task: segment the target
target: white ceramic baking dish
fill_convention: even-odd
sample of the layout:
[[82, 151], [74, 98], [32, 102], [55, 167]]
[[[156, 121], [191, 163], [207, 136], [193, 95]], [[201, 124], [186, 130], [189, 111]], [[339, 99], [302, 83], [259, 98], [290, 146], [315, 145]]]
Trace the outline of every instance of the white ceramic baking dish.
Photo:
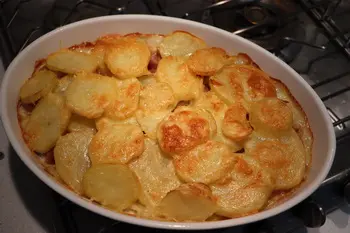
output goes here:
[[[334, 131], [329, 117], [325, 107], [320, 99], [310, 86], [291, 68], [286, 64], [267, 51], [243, 38], [217, 28], [186, 20], [166, 17], [143, 15], [120, 15], [95, 18], [74, 23], [57, 29], [36, 40], [20, 53], [9, 66], [4, 76], [1, 89], [1, 115], [3, 124], [11, 144], [22, 160], [43, 182], [63, 196], [75, 203], [96, 213], [117, 220], [139, 225], [157, 228], [176, 229], [208, 229], [228, 227], [249, 223], [267, 218], [287, 210], [303, 200], [316, 190], [326, 176], [332, 164], [336, 146]], [[16, 112], [19, 90], [23, 83], [32, 73], [35, 61], [63, 47], [67, 47], [86, 41], [93, 41], [99, 36], [111, 33], [125, 34], [134, 32], [167, 34], [175, 30], [182, 30], [187, 31], [205, 40], [208, 45], [221, 47], [230, 53], [242, 52], [247, 54], [265, 71], [273, 77], [279, 79], [286, 85], [305, 111], [314, 135], [314, 141], [311, 168], [308, 175], [308, 179], [303, 183], [294, 196], [287, 201], [271, 209], [245, 217], [215, 222], [189, 223], [164, 222], [142, 219], [124, 215], [111, 211], [87, 201], [60, 185], [54, 180], [36, 163], [22, 138]]]

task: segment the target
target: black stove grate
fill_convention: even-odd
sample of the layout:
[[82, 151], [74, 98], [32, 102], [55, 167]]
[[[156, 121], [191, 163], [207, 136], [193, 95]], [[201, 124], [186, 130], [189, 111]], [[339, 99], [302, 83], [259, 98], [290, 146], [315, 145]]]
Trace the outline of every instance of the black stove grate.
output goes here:
[[[49, 0], [45, 1], [35, 0], [0, 0], [0, 52], [5, 68], [9, 65], [13, 58], [30, 43], [42, 35], [58, 27], [84, 19], [106, 15], [127, 14], [152, 14], [186, 18], [216, 26], [210, 15], [213, 11], [227, 7], [239, 7], [245, 4], [253, 4], [257, 2], [253, 0], [242, 0], [238, 1], [226, 0], [221, 1], [203, 0], [196, 0], [186, 1], [185, 5], [183, 0], [124, 0], [120, 1], [106, 0], [81, 0], [77, 1], [67, 0]], [[296, 69], [301, 75], [309, 73], [314, 63], [320, 60], [329, 58], [335, 55], [343, 54], [348, 64], [350, 60], [350, 28], [346, 28], [347, 22], [340, 22], [337, 18], [343, 14], [350, 13], [350, 7], [343, 7], [345, 0], [297, 0], [301, 8], [300, 13], [306, 13], [311, 16], [317, 25], [317, 30], [321, 30], [327, 37], [327, 43], [323, 47], [303, 41], [289, 41], [300, 45], [324, 49], [317, 56], [307, 61], [306, 68]], [[85, 231], [77, 226], [77, 219], [73, 216], [77, 209], [75, 205], [54, 193], [66, 232], [76, 233]], [[350, 130], [347, 129], [350, 122], [350, 113], [339, 118], [336, 109], [327, 107], [337, 134], [338, 144], [342, 144], [345, 138], [350, 137]], [[90, 232], [97, 232], [104, 233], [122, 231], [128, 226], [127, 230], [157, 232], [162, 231], [132, 226], [125, 224], [103, 219], [102, 222], [107, 222], [104, 226]], [[316, 89], [321, 89], [350, 75], [350, 69], [339, 74], [332, 75], [317, 82], [313, 82], [311, 86]], [[346, 86], [334, 91], [328, 92], [320, 98], [324, 101], [333, 100], [337, 97], [350, 91], [350, 86]], [[349, 167], [332, 173], [324, 184], [328, 184], [343, 178], [349, 173]], [[286, 223], [284, 232], [290, 232], [298, 226], [302, 226], [301, 222], [291, 216], [290, 221], [294, 223], [288, 228]], [[266, 224], [259, 223], [240, 230], [253, 233], [252, 229], [265, 230]], [[274, 232], [273, 227], [269, 226], [267, 232]], [[278, 50], [273, 50], [275, 54], [282, 58]], [[222, 230], [219, 232], [234, 232], [229, 230]], [[337, 156], [341, 156], [338, 152]]]

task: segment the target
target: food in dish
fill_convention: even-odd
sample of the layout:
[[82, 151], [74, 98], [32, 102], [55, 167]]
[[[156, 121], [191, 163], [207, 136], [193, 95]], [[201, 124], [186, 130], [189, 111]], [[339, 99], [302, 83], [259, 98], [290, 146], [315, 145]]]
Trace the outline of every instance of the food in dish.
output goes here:
[[176, 31], [167, 35], [141, 34], [137, 33], [125, 35], [105, 35], [92, 42], [87, 42], [54, 52], [37, 65], [32, 76], [21, 87], [18, 104], [18, 119], [27, 145], [39, 163], [60, 183], [85, 198], [115, 211], [143, 218], [171, 221], [206, 221], [239, 217], [253, 214], [280, 203], [293, 193], [306, 178], [311, 158], [312, 134], [306, 116], [285, 85], [262, 70], [245, 54], [232, 55], [220, 48], [211, 47], [198, 37], [183, 31]]

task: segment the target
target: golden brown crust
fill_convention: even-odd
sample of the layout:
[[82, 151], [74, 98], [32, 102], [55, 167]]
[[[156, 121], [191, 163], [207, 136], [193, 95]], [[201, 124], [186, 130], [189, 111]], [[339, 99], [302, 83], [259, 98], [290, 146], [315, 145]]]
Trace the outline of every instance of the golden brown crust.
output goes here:
[[201, 49], [196, 51], [192, 54], [187, 62], [188, 65], [190, 70], [197, 75], [205, 76], [209, 76], [213, 75], [220, 69], [224, 66], [228, 58], [226, 51], [220, 48], [212, 47], [213, 48]]
[[[229, 55], [221, 48], [207, 48], [204, 41], [188, 32], [176, 31], [168, 35], [133, 33], [126, 35], [113, 34], [102, 36], [94, 42], [84, 42], [56, 52], [36, 62], [30, 85], [24, 85], [18, 107], [18, 117], [23, 136], [31, 149], [40, 152], [35, 158], [53, 178], [65, 187], [81, 195], [80, 179], [86, 168], [88, 160], [81, 159], [87, 150], [94, 167], [107, 167], [91, 173], [84, 191], [91, 199], [108, 208], [133, 216], [164, 221], [210, 221], [245, 216], [274, 206], [289, 198], [306, 178], [311, 159], [312, 133], [305, 114], [286, 86], [279, 81], [271, 78], [246, 54]], [[96, 134], [91, 143], [87, 144], [82, 134]], [[48, 78], [42, 79], [34, 76], [46, 72]], [[45, 107], [37, 110], [42, 101], [51, 103]], [[116, 174], [120, 174], [119, 185], [114, 184]], [[232, 154], [244, 147], [243, 154]], [[55, 165], [53, 149], [58, 151]], [[107, 174], [104, 178], [99, 176], [99, 171]], [[78, 155], [73, 160], [69, 153]], [[63, 139], [56, 143], [61, 134]]]
[[106, 52], [105, 58], [105, 62], [111, 72], [119, 78], [122, 79], [137, 77], [148, 74], [148, 70], [147, 67], [150, 60], [151, 53], [146, 43], [142, 41], [130, 39], [121, 39], [114, 44], [109, 46]]
[[208, 184], [212, 183], [226, 175], [234, 165], [234, 161], [232, 158], [232, 153], [229, 147], [222, 143], [208, 140], [205, 144], [202, 144], [187, 152], [181, 154], [174, 157], [173, 162], [177, 173], [181, 179], [187, 182], [196, 182], [201, 183]]
[[239, 103], [237, 103], [230, 106], [225, 113], [222, 126], [223, 134], [229, 138], [235, 141], [241, 141], [245, 139], [251, 134], [253, 130], [249, 123], [248, 118], [247, 120], [248, 113], [244, 106]]
[[177, 109], [176, 111], [165, 118], [163, 120], [159, 125], [157, 136], [158, 142], [162, 150], [167, 153], [171, 154], [183, 152], [189, 150], [202, 143], [209, 139], [210, 135], [210, 124], [206, 118], [202, 116], [198, 113], [194, 111]]

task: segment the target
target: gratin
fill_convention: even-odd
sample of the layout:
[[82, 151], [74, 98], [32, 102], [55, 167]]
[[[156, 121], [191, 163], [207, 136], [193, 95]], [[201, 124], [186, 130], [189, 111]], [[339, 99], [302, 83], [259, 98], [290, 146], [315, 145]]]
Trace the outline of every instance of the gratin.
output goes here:
[[202, 39], [183, 31], [176, 31], [167, 35], [142, 34], [114, 35], [103, 36], [92, 42], [87, 42], [55, 52], [38, 62], [31, 77], [21, 87], [18, 105], [18, 118], [25, 141], [39, 163], [59, 182], [79, 195], [114, 211], [143, 218], [171, 221], [209, 221], [246, 216], [277, 205], [289, 198], [307, 176], [307, 170], [310, 164], [313, 137], [305, 114], [283, 83], [267, 74], [245, 54], [230, 55], [225, 50], [208, 46]]

